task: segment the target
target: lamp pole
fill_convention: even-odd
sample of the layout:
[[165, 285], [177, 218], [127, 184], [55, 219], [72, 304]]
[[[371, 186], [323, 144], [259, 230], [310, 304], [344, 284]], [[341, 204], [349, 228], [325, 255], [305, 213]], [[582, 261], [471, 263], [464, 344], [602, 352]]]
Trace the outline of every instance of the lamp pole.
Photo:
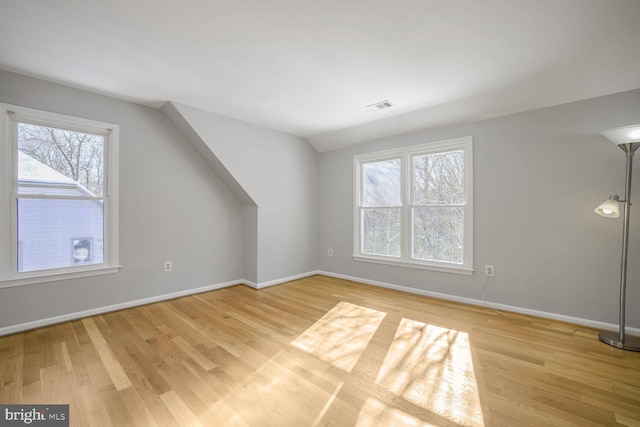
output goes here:
[[610, 331], [603, 331], [599, 333], [599, 339], [606, 344], [619, 348], [632, 351], [640, 351], [640, 339], [631, 336], [626, 338], [625, 333], [626, 288], [627, 278], [629, 232], [631, 197], [632, 170], [634, 153], [640, 146], [639, 142], [619, 144], [620, 148], [626, 153], [626, 169], [625, 198], [622, 202], [624, 203], [623, 216], [623, 232], [622, 255], [621, 266], [620, 289], [619, 331], [618, 333]]

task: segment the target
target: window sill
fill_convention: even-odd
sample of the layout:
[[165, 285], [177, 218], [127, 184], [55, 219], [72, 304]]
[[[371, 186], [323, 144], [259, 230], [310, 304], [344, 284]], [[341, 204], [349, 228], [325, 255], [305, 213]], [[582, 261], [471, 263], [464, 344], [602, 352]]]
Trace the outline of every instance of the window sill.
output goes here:
[[101, 275], [117, 273], [122, 266], [95, 266], [80, 270], [76, 269], [69, 269], [49, 270], [45, 272], [41, 271], [30, 273], [26, 273], [9, 276], [0, 280], [0, 288], [5, 288], [26, 285], [80, 278]]
[[357, 261], [374, 263], [402, 267], [419, 269], [466, 275], [470, 275], [474, 272], [474, 268], [459, 266], [454, 266], [436, 265], [424, 263], [410, 262], [402, 260], [393, 260], [375, 257], [371, 257], [358, 255], [354, 255], [352, 260]]

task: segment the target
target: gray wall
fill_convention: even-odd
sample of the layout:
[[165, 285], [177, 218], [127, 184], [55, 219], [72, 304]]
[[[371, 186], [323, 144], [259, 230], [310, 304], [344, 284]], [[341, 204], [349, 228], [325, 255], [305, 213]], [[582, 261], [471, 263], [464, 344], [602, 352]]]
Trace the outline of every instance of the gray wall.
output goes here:
[[[615, 324], [617, 320], [621, 220], [608, 220], [593, 214], [593, 209], [611, 193], [623, 194], [624, 154], [599, 134], [603, 129], [640, 122], [640, 90], [478, 122], [384, 139], [317, 155], [303, 139], [185, 106], [179, 109], [241, 187], [248, 199], [242, 201], [183, 137], [162, 112], [142, 106], [6, 72], [0, 71], [0, 101], [35, 108], [120, 124], [120, 257], [123, 267], [118, 274], [0, 289], [0, 327], [242, 279], [262, 283], [319, 270], [479, 300], [485, 285], [488, 301]], [[474, 136], [475, 240], [475, 274], [467, 276], [352, 261], [353, 155], [467, 135]], [[640, 166], [638, 160], [634, 180], [627, 317], [629, 326], [640, 328]], [[484, 264], [495, 264], [496, 276], [488, 280], [481, 274]], [[173, 273], [161, 272], [164, 260], [174, 261]], [[328, 247], [334, 248], [334, 257], [327, 257]]]
[[[260, 285], [268, 282], [311, 272], [316, 270], [316, 252], [315, 247], [317, 223], [317, 154], [305, 139], [180, 104], [172, 103], [173, 109], [163, 108], [172, 117], [174, 108], [197, 135], [196, 145], [203, 141], [219, 161], [257, 206], [257, 241], [245, 237], [245, 244], [256, 243], [256, 254], [250, 253], [250, 246], [244, 256], [257, 258], [256, 283]], [[250, 265], [245, 264], [245, 273], [254, 273]], [[247, 220], [247, 233], [254, 224]]]
[[[123, 268], [116, 274], [0, 289], [0, 327], [131, 301], [242, 279], [243, 207], [237, 198], [160, 111], [142, 106], [6, 72], [0, 70], [0, 102], [120, 124], [120, 261]], [[173, 261], [173, 272], [164, 274], [162, 263], [167, 260]]]
[[[382, 282], [480, 300], [486, 283], [486, 298], [492, 302], [614, 324], [618, 322], [618, 294], [622, 221], [602, 218], [592, 210], [612, 193], [624, 194], [625, 154], [600, 134], [601, 130], [624, 125], [640, 123], [640, 90], [462, 125], [387, 138], [320, 154], [319, 191], [320, 205], [318, 263], [320, 270]], [[475, 229], [474, 254], [475, 274], [468, 276], [352, 261], [353, 155], [463, 136], [474, 137], [474, 175]], [[640, 327], [640, 201], [640, 159], [636, 159], [637, 170], [633, 182], [630, 252], [627, 326]], [[484, 264], [495, 265], [495, 277], [488, 280], [483, 273]], [[327, 257], [327, 248], [335, 249], [332, 257]]]

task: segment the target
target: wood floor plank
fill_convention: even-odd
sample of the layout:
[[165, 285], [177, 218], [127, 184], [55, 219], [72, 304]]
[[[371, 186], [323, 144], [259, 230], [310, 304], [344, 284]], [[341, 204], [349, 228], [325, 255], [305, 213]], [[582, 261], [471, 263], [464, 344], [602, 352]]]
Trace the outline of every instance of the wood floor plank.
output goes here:
[[178, 423], [177, 425], [185, 427], [204, 427], [197, 417], [173, 390], [172, 390], [165, 393], [160, 396], [161, 399], [174, 416]]
[[113, 382], [113, 383], [117, 390], [122, 390], [132, 385], [127, 375], [114, 355], [112, 350], [108, 345], [92, 318], [82, 319], [82, 321], [95, 347], [104, 366]]
[[[79, 387], [77, 399], [78, 403], [76, 407], [70, 407], [70, 425], [77, 426], [85, 425], [99, 427], [113, 427], [109, 413], [100, 395], [92, 385], [87, 384]], [[76, 412], [82, 413], [85, 420], [84, 424], [74, 416], [74, 408]]]
[[640, 354], [608, 347], [597, 340], [597, 331], [587, 327], [413, 295], [335, 278], [318, 275], [259, 290], [238, 286], [87, 318], [0, 338], [0, 403], [69, 403], [72, 426], [258, 426], [420, 426], [457, 427], [461, 426], [550, 427], [640, 426]]
[[179, 347], [190, 357], [197, 363], [206, 371], [216, 368], [216, 364], [209, 359], [202, 353], [180, 336], [172, 337], [172, 341]]

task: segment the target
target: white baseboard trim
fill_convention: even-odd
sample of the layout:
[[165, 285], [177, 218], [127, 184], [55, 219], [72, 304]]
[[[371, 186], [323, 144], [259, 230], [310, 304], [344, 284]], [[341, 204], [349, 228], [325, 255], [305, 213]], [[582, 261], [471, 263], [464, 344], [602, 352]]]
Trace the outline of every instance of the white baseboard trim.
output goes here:
[[257, 284], [251, 281], [243, 280], [242, 283], [255, 289], [263, 289], [267, 287], [278, 285], [283, 283], [308, 277], [315, 275], [320, 274], [319, 271], [311, 271], [309, 272], [303, 273], [279, 279], [263, 282]]
[[241, 281], [241, 285], [242, 284], [257, 290], [258, 289], [258, 284], [254, 282], [244, 279]]
[[[318, 274], [357, 282], [419, 295], [479, 306], [489, 306], [496, 309], [587, 326], [599, 329], [617, 331], [617, 325], [580, 318], [496, 303], [490, 303], [475, 299], [429, 291], [351, 276], [324, 271], [312, 271], [309, 272], [261, 283], [256, 283], [244, 279], [231, 281], [142, 299], [71, 313], [32, 321], [0, 328], [0, 336], [8, 335], [64, 322], [153, 303], [229, 287], [242, 284], [257, 290], [308, 277]], [[640, 337], [640, 328], [627, 327], [626, 332]]]
[[160, 295], [142, 299], [111, 305], [96, 308], [57, 316], [32, 321], [0, 328], [0, 336], [8, 335], [64, 322], [111, 312], [134, 307], [167, 300], [219, 289], [241, 284], [245, 284], [243, 280], [237, 280], [181, 291], [173, 293]]
[[[493, 308], [501, 310], [555, 320], [586, 326], [598, 329], [616, 331], [618, 330], [618, 325], [608, 323], [547, 312], [485, 301], [469, 298], [429, 291], [367, 279], [324, 271], [318, 271], [317, 274], [353, 281], [361, 283], [429, 297], [457, 302], [473, 305]], [[640, 328], [625, 327], [626, 333], [638, 336], [640, 335]]]

